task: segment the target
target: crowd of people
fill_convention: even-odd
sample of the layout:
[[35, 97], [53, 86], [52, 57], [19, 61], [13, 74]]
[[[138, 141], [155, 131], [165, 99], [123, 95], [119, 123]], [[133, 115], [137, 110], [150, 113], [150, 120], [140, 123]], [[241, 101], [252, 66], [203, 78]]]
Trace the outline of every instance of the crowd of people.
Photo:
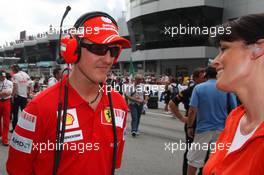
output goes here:
[[[19, 116], [19, 110], [22, 111], [30, 100], [32, 100], [39, 92], [43, 90], [39, 81], [39, 78], [35, 77], [30, 77], [26, 72], [22, 71], [18, 65], [16, 64], [10, 66], [10, 70], [6, 71], [7, 70], [0, 70], [0, 86], [1, 84], [0, 95], [1, 99], [0, 104], [0, 135], [2, 138], [2, 145], [7, 146], [9, 145], [8, 140], [8, 131], [13, 132], [13, 131], [17, 124]], [[60, 80], [60, 68], [55, 68], [52, 76], [48, 82], [48, 86], [52, 86], [58, 81]], [[10, 128], [10, 120], [12, 124], [12, 128]]]

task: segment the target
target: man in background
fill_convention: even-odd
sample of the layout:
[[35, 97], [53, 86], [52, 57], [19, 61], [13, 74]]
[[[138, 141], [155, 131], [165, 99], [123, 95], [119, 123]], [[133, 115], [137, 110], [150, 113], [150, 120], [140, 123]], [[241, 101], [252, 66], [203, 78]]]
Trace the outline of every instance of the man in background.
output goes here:
[[135, 136], [139, 135], [139, 127], [141, 115], [142, 113], [143, 105], [147, 103], [148, 97], [144, 91], [144, 87], [141, 83], [143, 79], [143, 77], [140, 73], [135, 76], [135, 80], [133, 85], [129, 87], [129, 89], [127, 93], [126, 94], [129, 101], [129, 108], [131, 112], [131, 118], [132, 116], [131, 125], [131, 134], [133, 137], [137, 137]]
[[53, 71], [53, 76], [49, 78], [48, 83], [48, 87], [49, 87], [55, 84], [59, 81], [60, 81], [61, 77], [61, 68], [55, 68]]
[[[194, 89], [191, 98], [190, 103], [190, 107], [188, 113], [187, 132], [189, 137], [194, 139], [192, 144], [197, 145], [207, 145], [208, 150], [203, 147], [200, 149], [190, 149], [187, 155], [188, 163], [188, 175], [195, 175], [198, 168], [203, 168], [206, 158], [207, 152], [215, 149], [210, 146], [215, 143], [224, 127], [226, 118], [228, 114], [230, 108], [233, 109], [237, 105], [235, 96], [232, 94], [229, 95], [225, 92], [221, 91], [216, 88], [216, 75], [217, 73], [215, 68], [209, 66], [206, 70], [206, 75], [207, 81], [199, 84]], [[194, 129], [195, 118], [196, 120], [196, 128]]]
[[30, 93], [31, 88], [30, 87], [30, 78], [28, 74], [20, 69], [18, 65], [11, 65], [10, 68], [11, 73], [13, 76], [12, 75], [13, 89], [12, 95], [13, 97], [13, 119], [12, 121], [13, 131], [16, 126], [18, 119], [18, 117], [19, 107], [21, 111], [24, 109], [27, 103], [27, 99]]

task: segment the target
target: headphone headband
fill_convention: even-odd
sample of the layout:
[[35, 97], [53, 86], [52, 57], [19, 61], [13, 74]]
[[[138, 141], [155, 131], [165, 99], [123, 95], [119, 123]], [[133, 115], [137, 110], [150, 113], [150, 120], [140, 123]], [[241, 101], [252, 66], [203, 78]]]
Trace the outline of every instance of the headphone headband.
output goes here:
[[99, 16], [107, 17], [108, 18], [117, 26], [118, 26], [117, 23], [114, 18], [109, 15], [106, 13], [98, 11], [94, 11], [96, 12], [89, 12], [84, 14], [80, 17], [79, 17], [77, 21], [75, 22], [74, 27], [77, 28], [84, 24], [86, 20]]
[[[76, 63], [80, 60], [81, 56], [81, 49], [80, 45], [81, 39], [78, 35], [69, 35], [64, 37], [63, 37], [60, 42], [61, 42], [61, 54], [64, 59], [65, 62], [69, 64]], [[83, 14], [82, 16], [78, 18], [74, 25], [74, 28], [78, 30], [78, 28], [85, 24], [86, 21], [93, 18], [102, 16], [103, 17], [107, 18], [112, 22], [112, 26], [116, 26], [114, 28], [118, 29], [118, 27], [117, 23], [114, 18], [109, 15], [106, 13], [98, 11], [94, 11], [96, 12], [91, 12]], [[107, 40], [113, 39], [117, 35], [113, 33], [109, 37], [111, 38], [104, 38]]]

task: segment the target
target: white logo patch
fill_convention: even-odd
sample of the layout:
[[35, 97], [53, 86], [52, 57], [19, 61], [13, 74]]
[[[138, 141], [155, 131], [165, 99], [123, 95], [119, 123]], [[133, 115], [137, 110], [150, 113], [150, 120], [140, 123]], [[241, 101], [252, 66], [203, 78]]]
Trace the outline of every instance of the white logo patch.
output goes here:
[[17, 150], [22, 152], [30, 154], [32, 149], [32, 142], [33, 142], [32, 140], [19, 135], [15, 132], [14, 132], [11, 139], [11, 145], [10, 143], [11, 147], [12, 147]]
[[78, 131], [67, 132], [65, 133], [64, 140], [65, 143], [68, 142], [76, 141], [81, 140], [83, 139], [83, 135], [81, 130], [76, 130]]
[[26, 112], [26, 111], [23, 110], [21, 114], [18, 119], [18, 124], [17, 122], [18, 126], [19, 126], [24, 129], [30, 131], [35, 132], [35, 130], [37, 118], [36, 116]]
[[126, 115], [125, 111], [124, 111], [120, 109], [114, 109], [115, 118], [116, 126], [122, 128], [123, 128], [124, 118], [125, 120], [125, 113]]
[[70, 129], [79, 128], [79, 124], [77, 114], [75, 107], [74, 109], [69, 109], [67, 110], [66, 121], [66, 125], [65, 129], [67, 130]]

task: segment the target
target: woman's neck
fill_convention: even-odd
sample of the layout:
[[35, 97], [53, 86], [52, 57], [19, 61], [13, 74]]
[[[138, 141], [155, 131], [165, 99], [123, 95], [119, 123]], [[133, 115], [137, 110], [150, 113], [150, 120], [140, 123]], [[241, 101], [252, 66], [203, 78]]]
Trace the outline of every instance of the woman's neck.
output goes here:
[[260, 124], [263, 120], [264, 122], [264, 106], [263, 108], [264, 103], [264, 99], [262, 94], [264, 94], [264, 85], [263, 81], [264, 80], [260, 81], [256, 79], [256, 83], [248, 83], [248, 87], [244, 89], [240, 89], [237, 93], [240, 99], [246, 110], [246, 123], [253, 126], [256, 125]]

